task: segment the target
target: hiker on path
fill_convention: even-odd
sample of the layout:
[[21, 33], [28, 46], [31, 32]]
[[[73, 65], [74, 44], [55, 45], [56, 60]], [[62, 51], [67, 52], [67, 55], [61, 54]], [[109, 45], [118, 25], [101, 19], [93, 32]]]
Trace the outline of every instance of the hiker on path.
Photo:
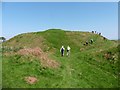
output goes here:
[[93, 43], [93, 39], [91, 39], [90, 41], [91, 45]]
[[70, 49], [71, 49], [68, 45], [67, 48], [67, 56], [71, 55], [70, 54]]
[[64, 56], [64, 53], [65, 49], [63, 45], [60, 49], [61, 55], [62, 56]]
[[86, 45], [88, 45], [88, 41], [86, 41]]

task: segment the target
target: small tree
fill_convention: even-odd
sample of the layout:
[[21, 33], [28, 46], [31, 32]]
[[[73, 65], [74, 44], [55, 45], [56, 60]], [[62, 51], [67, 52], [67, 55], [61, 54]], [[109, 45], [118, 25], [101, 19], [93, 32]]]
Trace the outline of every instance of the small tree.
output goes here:
[[4, 37], [0, 37], [0, 41], [1, 39], [4, 43], [6, 40], [6, 38]]

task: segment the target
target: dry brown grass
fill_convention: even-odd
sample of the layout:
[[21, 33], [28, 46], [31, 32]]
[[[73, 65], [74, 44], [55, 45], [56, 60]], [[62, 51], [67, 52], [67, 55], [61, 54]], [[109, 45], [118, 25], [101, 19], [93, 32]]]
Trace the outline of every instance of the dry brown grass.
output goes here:
[[46, 53], [42, 51], [43, 50], [38, 47], [34, 48], [27, 48], [19, 50], [17, 53], [21, 55], [32, 55], [38, 57], [40, 59], [42, 66], [46, 67], [55, 68], [59, 67], [59, 63], [54, 60], [50, 59]]

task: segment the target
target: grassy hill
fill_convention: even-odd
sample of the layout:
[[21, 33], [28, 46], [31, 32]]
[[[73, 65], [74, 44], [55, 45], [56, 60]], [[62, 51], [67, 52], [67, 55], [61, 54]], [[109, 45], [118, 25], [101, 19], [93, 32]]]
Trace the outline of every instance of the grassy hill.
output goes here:
[[[67, 31], [62, 30], [58, 29], [50, 29], [43, 32], [37, 32], [20, 34], [5, 42], [3, 44], [2, 53], [3, 51], [2, 68], [2, 80], [3, 80], [2, 84], [4, 88], [37, 88], [114, 88], [119, 87], [118, 82], [118, 69], [119, 71], [118, 64], [118, 54], [119, 52], [117, 47], [119, 43], [107, 39], [103, 41], [103, 37], [89, 32]], [[60, 49], [63, 44], [65, 48], [69, 45], [71, 48], [71, 52], [69, 57], [66, 56], [66, 50], [65, 52], [65, 56], [61, 57], [60, 53]], [[88, 39], [89, 42], [91, 38], [92, 39], [94, 40], [93, 44], [88, 44], [87, 46], [83, 45]], [[30, 78], [30, 77], [35, 77], [31, 79]], [[30, 82], [33, 80], [33, 83]]]

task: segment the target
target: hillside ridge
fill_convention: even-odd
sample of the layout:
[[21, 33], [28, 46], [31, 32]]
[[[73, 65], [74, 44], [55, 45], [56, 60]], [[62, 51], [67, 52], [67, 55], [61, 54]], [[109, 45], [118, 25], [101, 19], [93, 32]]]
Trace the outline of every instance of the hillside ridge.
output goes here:
[[[99, 87], [105, 88], [118, 87], [118, 54], [118, 47], [117, 49], [118, 44], [117, 42], [109, 40], [100, 35], [90, 32], [67, 31], [66, 31], [59, 29], [51, 29], [41, 32], [36, 32], [20, 34], [3, 43], [2, 51], [3, 53], [3, 87], [14, 87], [41, 88], [74, 88], [101, 88]], [[63, 57], [61, 57], [60, 49], [62, 45], [65, 47], [65, 52]], [[71, 49], [70, 51], [70, 55], [69, 58], [66, 54], [66, 49], [68, 45], [69, 45]], [[13, 72], [8, 75], [5, 73], [9, 72], [9, 71]], [[91, 42], [91, 39], [93, 39], [93, 42]], [[30, 81], [34, 81], [32, 83], [32, 85]], [[27, 81], [26, 79], [27, 76]], [[31, 80], [34, 79], [36, 80]]]

